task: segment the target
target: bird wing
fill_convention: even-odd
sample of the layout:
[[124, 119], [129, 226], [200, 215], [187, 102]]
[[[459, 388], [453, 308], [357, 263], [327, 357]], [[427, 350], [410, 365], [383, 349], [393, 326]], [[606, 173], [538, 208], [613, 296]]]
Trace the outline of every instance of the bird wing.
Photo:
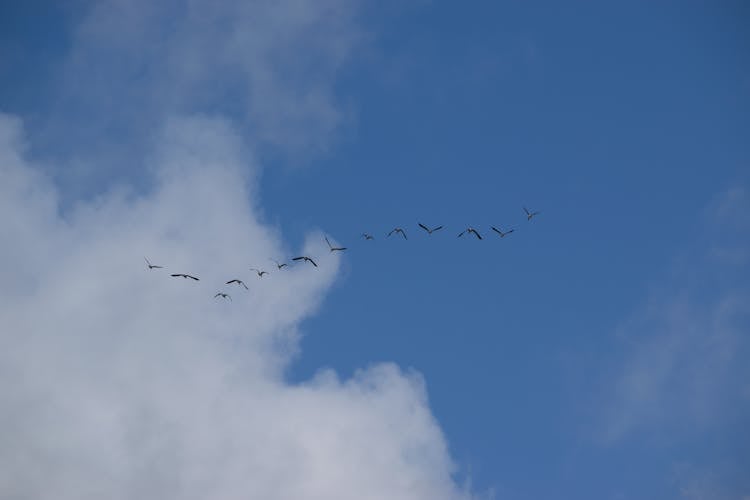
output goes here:
[[462, 231], [457, 237], [462, 237], [466, 231]]
[[482, 240], [482, 236], [475, 230], [472, 230], [472, 231], [479, 240]]
[[525, 207], [523, 207], [524, 210], [528, 217], [529, 214], [530, 216], [530, 214], [529, 210]]
[[186, 275], [186, 277], [190, 278], [196, 281], [199, 281], [199, 278], [189, 275]]
[[179, 274], [172, 274], [169, 276], [176, 277], [182, 277], [185, 275]]
[[327, 244], [328, 244], [329, 248], [332, 248], [332, 246], [330, 242], [327, 237], [324, 237]]
[[408, 239], [406, 234], [404, 230], [402, 229], [399, 230], [399, 231], [405, 239]]
[[432, 232], [438, 231], [439, 230], [443, 228], [443, 226], [441, 225], [437, 227], [432, 230]]
[[492, 226], [491, 227], [492, 231], [493, 230], [497, 233], [502, 237], [503, 234], [502, 231], [498, 230], [496, 227]]
[[318, 267], [314, 260], [308, 257], [305, 259], [307, 260], [311, 263], [316, 267]]
[[240, 281], [239, 281], [246, 290], [248, 290], [248, 288], [244, 282]]
[[214, 298], [216, 298], [222, 295], [221, 293], [218, 293], [214, 295]]
[[421, 223], [418, 223], [419, 226], [423, 229], [429, 233], [431, 232], [430, 229]]
[[395, 232], [396, 232], [396, 229], [394, 229], [390, 231], [387, 236], [389, 237], [390, 236]]
[[151, 264], [147, 258], [145, 256], [144, 259], [149, 267], [151, 266]]
[[306, 258], [302, 256], [301, 256], [299, 257], [292, 258], [293, 262], [294, 261], [304, 260]]

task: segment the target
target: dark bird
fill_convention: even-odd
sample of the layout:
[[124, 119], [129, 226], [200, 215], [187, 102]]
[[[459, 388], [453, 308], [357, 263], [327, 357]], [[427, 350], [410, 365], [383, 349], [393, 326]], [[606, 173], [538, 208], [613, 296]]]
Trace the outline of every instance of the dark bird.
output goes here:
[[362, 235], [361, 236], [367, 240], [374, 240], [374, 237], [371, 235], [367, 233], [362, 233]]
[[541, 213], [542, 212], [537, 211], [535, 212], [531, 212], [525, 207], [523, 207], [525, 212], [527, 216], [527, 220], [529, 220], [529, 221], [535, 216]]
[[387, 236], [389, 237], [394, 233], [400, 233], [406, 239], [408, 239], [405, 232], [402, 228], [398, 227], [390, 231]]
[[225, 283], [228, 284], [237, 283], [238, 285], [242, 285], [247, 291], [248, 289], [248, 288], [245, 283], [241, 280], [237, 279], [233, 279]]
[[480, 240], [482, 240], [482, 236], [473, 228], [472, 227], [468, 227], [468, 228], [459, 234], [458, 237], [460, 237], [467, 233], [472, 233]]
[[329, 247], [330, 251], [331, 252], [338, 251], [342, 251], [347, 250], [347, 247], [336, 247], [332, 246], [330, 242], [326, 236], [325, 239], [325, 240]]
[[423, 229], [429, 234], [431, 235], [434, 232], [439, 230], [443, 228], [443, 226], [441, 225], [431, 229], [421, 223], [418, 223], [419, 226]]
[[291, 259], [294, 261], [306, 261], [312, 264], [313, 266], [318, 267], [314, 260], [307, 256], [301, 256]]
[[228, 298], [231, 302], [232, 299], [230, 295], [226, 293], [219, 292], [213, 297], [216, 298], [220, 297], [226, 299]]
[[260, 278], [264, 277], [262, 276], [268, 274], [268, 272], [263, 270], [261, 270], [254, 268], [250, 268], [250, 270], [254, 271], [257, 273], [258, 277], [262, 277]]
[[279, 270], [289, 265], [286, 263], [280, 263], [280, 262], [273, 259], [269, 259], [275, 263], [278, 269]]
[[187, 279], [188, 278], [197, 281], [200, 279], [191, 275], [179, 273], [177, 274], [172, 274], [169, 276], [176, 277], [182, 277]]
[[149, 260], [145, 257], [144, 258], [145, 260], [149, 269], [160, 269], [164, 267], [162, 266], [156, 265], [152, 265]]
[[497, 228], [493, 226], [491, 226], [491, 229], [500, 235], [501, 239], [502, 238], [509, 234], [514, 232], [515, 228], [514, 230], [513, 228], [505, 232], [504, 232]]

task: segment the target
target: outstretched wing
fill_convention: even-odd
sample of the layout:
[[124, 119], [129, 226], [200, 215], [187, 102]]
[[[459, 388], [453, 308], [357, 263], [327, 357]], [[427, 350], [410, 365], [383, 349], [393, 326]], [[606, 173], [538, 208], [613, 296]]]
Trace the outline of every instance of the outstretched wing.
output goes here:
[[429, 233], [431, 232], [429, 228], [428, 228], [424, 225], [422, 223], [418, 223], [419, 226], [423, 229]]
[[431, 231], [434, 232], [439, 230], [443, 228], [443, 226], [441, 225], [439, 226], [438, 226]]

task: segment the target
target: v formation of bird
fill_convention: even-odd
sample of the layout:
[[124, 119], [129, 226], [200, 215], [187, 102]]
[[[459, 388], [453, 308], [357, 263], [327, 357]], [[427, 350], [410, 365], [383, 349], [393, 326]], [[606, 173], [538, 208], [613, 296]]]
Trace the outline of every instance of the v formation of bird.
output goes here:
[[[318, 265], [310, 256], [302, 255], [291, 259], [291, 262], [308, 263], [317, 269]], [[483, 239], [480, 233], [474, 228], [470, 226], [459, 233], [457, 237], [461, 237], [465, 235], [472, 235], [479, 240]], [[445, 227], [441, 225], [430, 228], [430, 227], [419, 222], [418, 226], [422, 229], [430, 236]], [[491, 230], [498, 234], [501, 239], [516, 231], [514, 227], [504, 231], [494, 226], [490, 226]], [[347, 251], [348, 247], [334, 246], [326, 236], [325, 241], [329, 249], [330, 253]], [[386, 234], [386, 238], [398, 233], [406, 240], [408, 240], [405, 230], [400, 227], [396, 227]], [[245, 290], [250, 290], [243, 280], [235, 278], [225, 282], [226, 285], [235, 285], [244, 287]], [[169, 276], [197, 281], [201, 281], [198, 277], [184, 273], [174, 273]], [[542, 212], [536, 211], [531, 211], [525, 207], [523, 207], [527, 220], [530, 221]], [[215, 299], [232, 300], [232, 296], [222, 291], [218, 291], [214, 296]], [[164, 266], [152, 264], [148, 258], [144, 257], [148, 270], [164, 269]], [[274, 259], [270, 259], [276, 266], [279, 272], [290, 264], [287, 262], [280, 262]], [[255, 272], [260, 279], [269, 274], [267, 271], [256, 268], [250, 268], [250, 270]], [[367, 240], [375, 240], [374, 236], [369, 233], [361, 233], [361, 237]]]

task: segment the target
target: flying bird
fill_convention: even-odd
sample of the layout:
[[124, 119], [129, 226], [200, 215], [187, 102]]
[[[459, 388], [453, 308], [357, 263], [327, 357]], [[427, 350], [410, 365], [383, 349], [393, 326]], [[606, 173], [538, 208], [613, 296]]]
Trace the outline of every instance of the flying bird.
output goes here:
[[250, 268], [250, 270], [254, 271], [257, 273], [258, 277], [262, 278], [264, 274], [265, 275], [269, 273], [268, 272], [263, 270], [261, 270], [254, 268]]
[[294, 261], [306, 261], [312, 264], [313, 266], [318, 267], [314, 260], [307, 256], [301, 256], [291, 259]]
[[236, 284], [241, 285], [247, 290], [248, 290], [248, 288], [244, 282], [242, 280], [238, 279], [233, 279], [231, 280], [226, 282], [226, 284], [238, 283]]
[[361, 236], [367, 240], [374, 240], [374, 237], [370, 234], [366, 233], [362, 233], [362, 235]]
[[461, 232], [458, 236], [459, 237], [460, 237], [467, 233], [472, 233], [480, 240], [482, 240], [482, 236], [473, 228], [472, 227], [468, 227], [467, 229]]
[[500, 235], [501, 239], [502, 238], [509, 234], [514, 232], [515, 230], [513, 228], [505, 232], [504, 232], [497, 228], [493, 226], [490, 228]]
[[220, 297], [226, 299], [228, 298], [231, 302], [232, 299], [230, 295], [226, 293], [219, 292], [213, 297], [216, 298]]
[[431, 235], [434, 232], [439, 230], [443, 228], [443, 226], [441, 225], [431, 229], [421, 223], [418, 223], [419, 226], [423, 229], [429, 234]]
[[342, 251], [347, 250], [347, 247], [336, 247], [332, 246], [330, 242], [326, 236], [325, 239], [325, 240], [329, 247], [330, 251], [331, 252], [338, 251]]
[[399, 233], [405, 238], [403, 239], [408, 239], [405, 232], [402, 228], [398, 227], [395, 228], [389, 232], [387, 236], [389, 237], [394, 233]]
[[155, 265], [151, 264], [149, 260], [145, 257], [144, 258], [147, 264], [149, 270], [154, 269], [159, 269], [163, 268], [163, 266]]
[[171, 274], [170, 276], [174, 277], [178, 277], [187, 278], [197, 281], [200, 281], [199, 278], [186, 274], [179, 273], [175, 274]]
[[525, 212], [527, 216], [527, 220], [529, 220], [529, 221], [535, 216], [541, 213], [542, 212], [537, 211], [535, 212], [531, 212], [525, 207], [523, 207]]
[[269, 259], [275, 263], [278, 269], [279, 270], [289, 265], [286, 263], [280, 263], [280, 262], [273, 259]]

